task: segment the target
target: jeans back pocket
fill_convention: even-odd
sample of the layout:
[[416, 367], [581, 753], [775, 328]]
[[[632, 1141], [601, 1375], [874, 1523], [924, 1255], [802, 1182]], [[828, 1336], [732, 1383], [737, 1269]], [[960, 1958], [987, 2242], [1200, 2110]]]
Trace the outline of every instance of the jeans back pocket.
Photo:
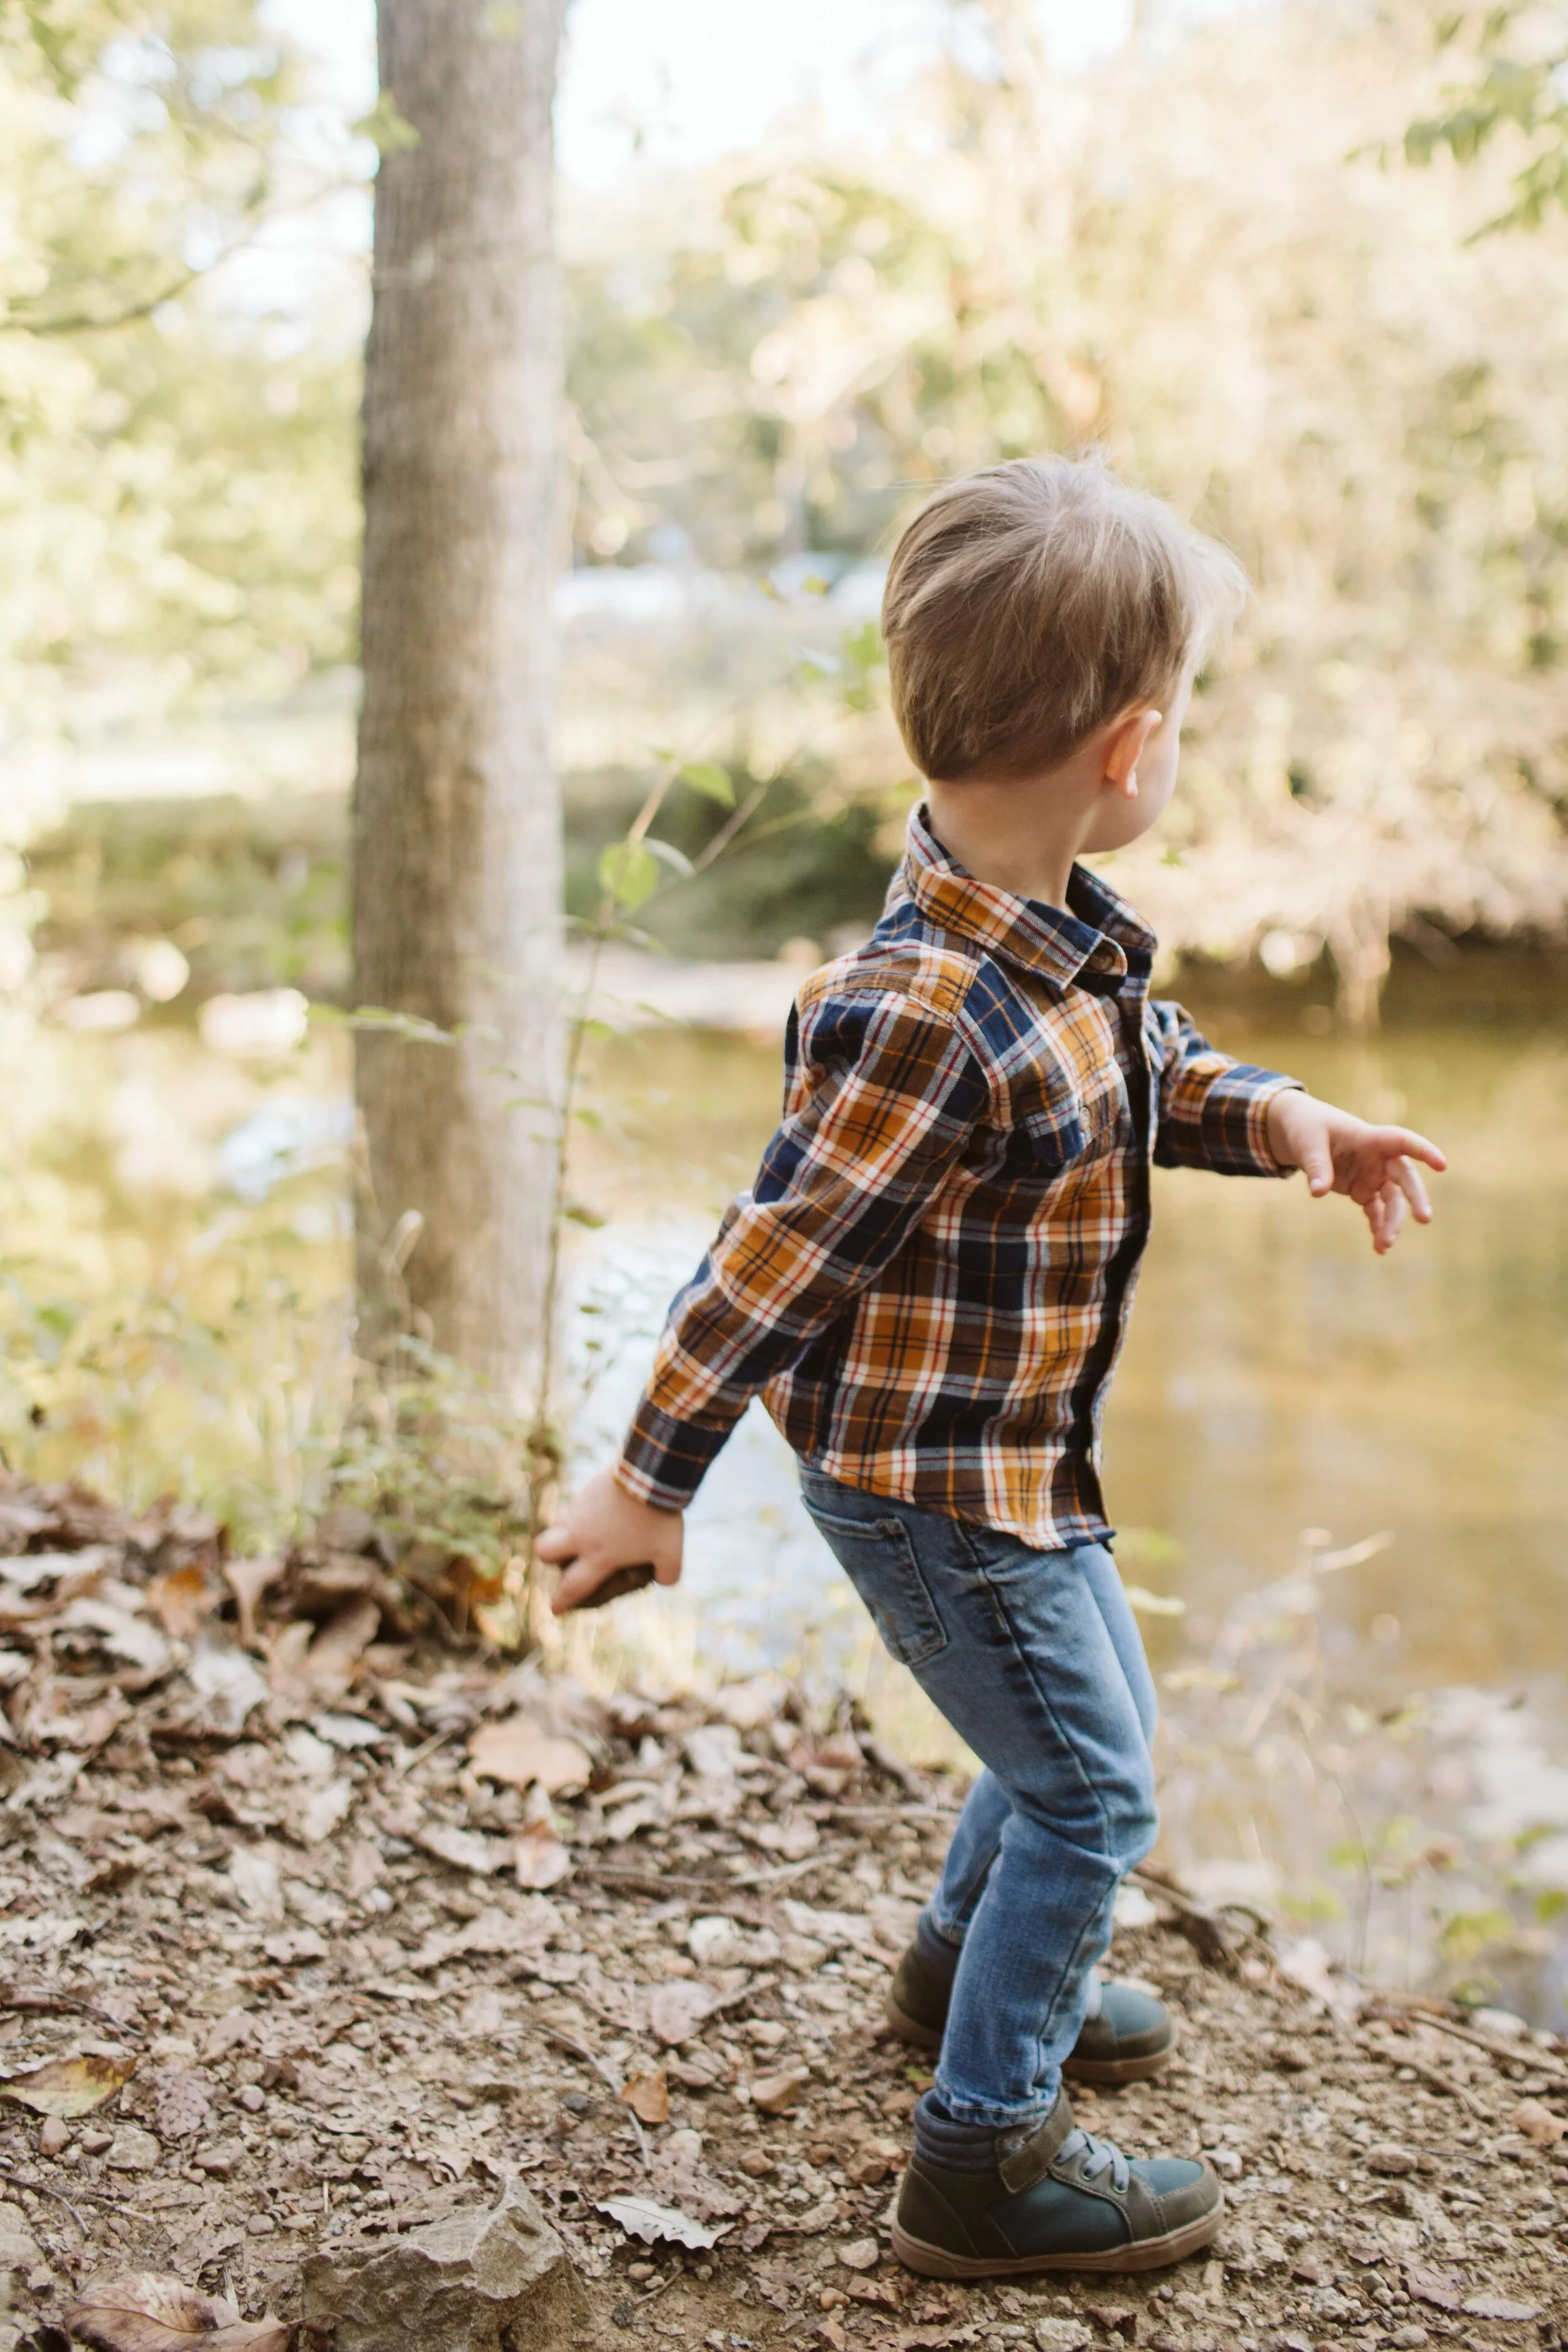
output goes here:
[[806, 1499], [811, 1517], [859, 1593], [891, 1658], [905, 1666], [917, 1667], [946, 1648], [948, 1637], [920, 1565], [910, 1532], [903, 1521], [890, 1515], [873, 1519], [849, 1518], [817, 1508]]

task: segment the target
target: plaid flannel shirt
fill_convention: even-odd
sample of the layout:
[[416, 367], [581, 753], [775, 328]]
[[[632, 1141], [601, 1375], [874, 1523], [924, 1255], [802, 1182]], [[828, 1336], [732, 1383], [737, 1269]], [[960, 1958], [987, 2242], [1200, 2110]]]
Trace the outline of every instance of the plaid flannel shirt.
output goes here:
[[708, 1255], [673, 1304], [652, 1375], [616, 1470], [625, 1490], [662, 1507], [683, 1507], [755, 1393], [802, 1461], [842, 1482], [1056, 1549], [1108, 1536], [1099, 1475], [1102, 1412], [1149, 1228], [1150, 1161], [1236, 1175], [1279, 1176], [1265, 1117], [1272, 1096], [1296, 1082], [1214, 1051], [1179, 1006], [1149, 999], [1154, 935], [1099, 877], [1075, 866], [1064, 911], [972, 879], [934, 840], [921, 811], [910, 823], [907, 856], [871, 941], [807, 979], [788, 1027], [784, 1116], [751, 1192], [734, 1202]]

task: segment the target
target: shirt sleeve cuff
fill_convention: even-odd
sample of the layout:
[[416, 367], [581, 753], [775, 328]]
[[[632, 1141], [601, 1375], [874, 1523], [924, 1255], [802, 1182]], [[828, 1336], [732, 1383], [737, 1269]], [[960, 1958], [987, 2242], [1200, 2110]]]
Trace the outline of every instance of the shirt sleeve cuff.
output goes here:
[[612, 1474], [625, 1493], [655, 1507], [678, 1512], [689, 1507], [707, 1470], [729, 1437], [729, 1428], [712, 1429], [672, 1417], [645, 1398], [636, 1415]]
[[1287, 1178], [1296, 1171], [1280, 1161], [1273, 1150], [1268, 1136], [1268, 1108], [1281, 1092], [1302, 1089], [1300, 1081], [1254, 1066], [1236, 1064], [1215, 1079], [1204, 1099], [1202, 1130], [1205, 1160], [1218, 1172]]

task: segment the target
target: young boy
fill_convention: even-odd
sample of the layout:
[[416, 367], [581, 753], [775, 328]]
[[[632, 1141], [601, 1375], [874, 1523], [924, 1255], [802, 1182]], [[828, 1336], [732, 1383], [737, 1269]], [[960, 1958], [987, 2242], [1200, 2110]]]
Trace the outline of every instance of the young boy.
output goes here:
[[1313, 1196], [1343, 1192], [1363, 1207], [1378, 1253], [1431, 1211], [1415, 1160], [1442, 1169], [1441, 1152], [1405, 1129], [1370, 1126], [1209, 1046], [1179, 1007], [1149, 999], [1153, 935], [1079, 856], [1121, 848], [1156, 822], [1172, 795], [1192, 677], [1243, 589], [1232, 559], [1094, 461], [1013, 461], [947, 486], [909, 524], [892, 561], [883, 609], [895, 713], [927, 788], [888, 908], [869, 943], [805, 982], [786, 1042], [786, 1112], [757, 1176], [675, 1306], [620, 1461], [586, 1485], [540, 1551], [567, 1568], [553, 1605], [565, 1612], [623, 1565], [651, 1560], [662, 1583], [679, 1577], [682, 1508], [755, 1393], [801, 1458], [805, 1502], [885, 1640], [982, 1760], [934, 1895], [893, 1981], [893, 2029], [940, 2051], [933, 2088], [920, 2101], [892, 2242], [904, 2263], [931, 2276], [1154, 2268], [1205, 2245], [1218, 2231], [1224, 2194], [1205, 2162], [1130, 2158], [1074, 2126], [1062, 2074], [1121, 2082], [1159, 2070], [1175, 2036], [1158, 2000], [1097, 1978], [1119, 1882], [1155, 1839], [1152, 1684], [1112, 1559], [1099, 1475], [1100, 1418], [1148, 1230], [1150, 1162], [1270, 1178], [1302, 1170]]

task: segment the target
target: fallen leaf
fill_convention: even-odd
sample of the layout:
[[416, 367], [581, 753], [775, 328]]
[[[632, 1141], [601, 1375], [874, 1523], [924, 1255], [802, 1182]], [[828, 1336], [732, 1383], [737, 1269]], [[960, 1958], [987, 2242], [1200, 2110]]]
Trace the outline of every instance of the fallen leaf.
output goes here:
[[192, 1642], [218, 1601], [202, 1567], [194, 1565], [172, 1570], [153, 1579], [145, 1589], [145, 1601], [165, 1633], [174, 1640]]
[[1442, 2273], [1429, 2270], [1413, 2267], [1406, 2273], [1405, 2284], [1410, 2296], [1436, 2309], [1452, 2312], [1459, 2309], [1462, 2298], [1457, 2281]]
[[133, 2053], [89, 2052], [49, 2061], [0, 2081], [0, 2097], [12, 2098], [39, 2114], [68, 2119], [92, 2113], [116, 2095], [136, 2070], [137, 2059]]
[[292, 1825], [303, 1843], [319, 1844], [341, 1823], [352, 1809], [354, 1797], [354, 1785], [346, 1778], [335, 1778], [309, 1791], [299, 1805]]
[[524, 1889], [542, 1890], [556, 1885], [572, 1874], [573, 1861], [569, 1849], [552, 1835], [525, 1832], [516, 1838], [514, 1849], [517, 1883]]
[[300, 1669], [306, 1682], [327, 1698], [342, 1697], [351, 1685], [363, 1652], [374, 1639], [380, 1628], [380, 1611], [374, 1600], [362, 1598], [348, 1604], [316, 1634]]
[[94, 1633], [110, 1654], [125, 1659], [139, 1672], [153, 1678], [166, 1673], [174, 1660], [169, 1643], [163, 1633], [127, 1608], [100, 1600], [84, 1597], [71, 1601], [56, 1621], [60, 1631]]
[[574, 1740], [549, 1736], [529, 1716], [520, 1713], [503, 1721], [483, 1725], [474, 1735], [468, 1748], [475, 1771], [486, 1778], [524, 1789], [537, 1782], [549, 1794], [586, 1786], [593, 1771], [591, 1759]]
[[721, 2229], [707, 2226], [677, 2209], [665, 2207], [639, 2196], [625, 2196], [599, 2201], [595, 2210], [609, 2215], [628, 2236], [635, 2236], [645, 2243], [669, 2242], [695, 2250], [710, 2250], [721, 2235]]
[[176, 2139], [193, 2137], [205, 2127], [211, 2113], [211, 2100], [206, 2078], [199, 2070], [177, 2063], [160, 2067], [153, 2076], [156, 2127], [160, 2137]]
[[283, 1576], [283, 1561], [276, 1559], [226, 1559], [222, 1572], [236, 1601], [238, 1616], [240, 1643], [246, 1649], [258, 1647], [256, 1608], [265, 1591]]
[[739, 1771], [743, 1751], [740, 1731], [731, 1724], [699, 1726], [686, 1734], [683, 1744], [687, 1760], [700, 1780], [719, 1781], [733, 1780]]
[[412, 1841], [427, 1853], [455, 1868], [481, 1874], [492, 1874], [502, 1867], [511, 1857], [511, 1844], [508, 1841], [440, 1823], [420, 1825]]
[[226, 1641], [209, 1639], [198, 1643], [186, 1668], [186, 1676], [201, 1702], [201, 1714], [216, 1731], [237, 1733], [243, 1728], [250, 1713], [268, 1695], [268, 1684], [250, 1658]]
[[330, 1957], [330, 1947], [317, 1931], [308, 1928], [292, 1930], [287, 1929], [265, 1938], [263, 1944], [264, 1954], [278, 1966], [295, 1966], [325, 1959]]
[[1552, 2147], [1568, 2135], [1568, 2120], [1554, 2113], [1539, 2100], [1528, 2099], [1521, 2102], [1513, 2111], [1511, 2121], [1515, 2128], [1521, 2132], [1537, 2147]]
[[1533, 2321], [1540, 2316], [1539, 2307], [1500, 2294], [1483, 2293], [1466, 2299], [1462, 2306], [1465, 2315], [1496, 2320], [1522, 2323]]
[[323, 1713], [315, 1717], [311, 1727], [319, 1738], [341, 1750], [353, 1750], [374, 1746], [386, 1738], [386, 1733], [373, 1721], [359, 1716], [336, 1713]]
[[94, 2352], [301, 2352], [318, 2332], [270, 2318], [250, 2324], [238, 2320], [231, 2304], [215, 2302], [186, 2288], [176, 2277], [133, 2272], [114, 2276], [91, 2288], [65, 2315], [64, 2324], [70, 2336]]
[[670, 2112], [667, 2074], [662, 2068], [634, 2075], [626, 2084], [621, 2095], [622, 2099], [644, 2125], [656, 2126], [668, 2123]]
[[858, 2304], [894, 2313], [901, 2306], [898, 2287], [890, 2282], [863, 2278], [852, 2275], [837, 2282], [841, 2292]]
[[648, 1998], [648, 2025], [655, 2038], [668, 2047], [676, 2047], [690, 2038], [716, 2006], [717, 1995], [700, 1980], [672, 1979], [655, 1986]]

